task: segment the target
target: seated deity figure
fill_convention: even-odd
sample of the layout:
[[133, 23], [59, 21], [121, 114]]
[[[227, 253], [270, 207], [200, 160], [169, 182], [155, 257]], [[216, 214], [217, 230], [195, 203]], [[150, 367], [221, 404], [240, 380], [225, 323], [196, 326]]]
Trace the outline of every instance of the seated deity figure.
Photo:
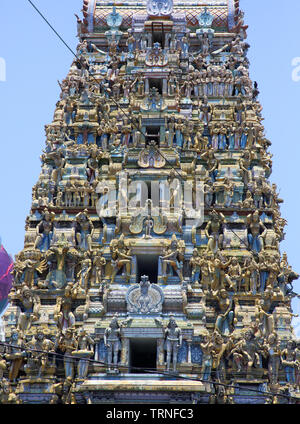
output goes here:
[[56, 321], [59, 331], [64, 331], [75, 326], [75, 317], [71, 309], [72, 304], [72, 300], [68, 297], [63, 298], [61, 297], [57, 297], [56, 304], [54, 310], [54, 320]]
[[130, 249], [127, 248], [124, 241], [124, 235], [122, 234], [118, 240], [112, 240], [110, 248], [111, 248], [111, 252], [112, 256], [111, 264], [113, 269], [111, 275], [111, 284], [114, 283], [117, 273], [125, 268], [125, 278], [127, 282], [130, 280], [131, 272], [131, 263], [133, 258], [130, 254]]
[[223, 223], [225, 218], [224, 215], [213, 210], [211, 214], [210, 215], [210, 220], [209, 220], [205, 229], [205, 233], [208, 240], [207, 249], [210, 252], [216, 253], [219, 249], [222, 249], [222, 246], [224, 237], [222, 233], [223, 227]]
[[289, 292], [293, 290], [292, 281], [298, 279], [300, 275], [293, 271], [292, 267], [288, 264], [287, 258], [287, 254], [284, 252], [282, 256], [282, 258], [280, 262], [280, 272], [278, 276], [278, 281], [280, 289], [284, 296]]
[[229, 285], [229, 289], [234, 291], [235, 292], [240, 291], [240, 288], [242, 276], [242, 271], [241, 267], [238, 262], [237, 258], [232, 258], [226, 274], [225, 275], [225, 280]]
[[21, 307], [22, 311], [19, 317], [18, 322], [18, 330], [23, 334], [30, 330], [32, 323], [38, 320], [40, 316], [41, 301], [39, 296], [26, 286], [24, 286], [21, 290], [17, 292], [17, 296], [21, 302]]
[[181, 330], [178, 326], [173, 316], [171, 316], [165, 330], [165, 349], [167, 352], [167, 371], [170, 371], [171, 363], [173, 364], [173, 371], [176, 372], [177, 370], [177, 362], [178, 350], [182, 344], [182, 335]]
[[246, 373], [247, 379], [251, 379], [251, 372], [253, 367], [257, 368], [261, 366], [261, 355], [262, 349], [258, 342], [255, 338], [253, 330], [250, 328], [245, 331], [244, 336], [240, 341], [239, 340], [229, 354], [228, 357], [232, 355], [234, 364], [238, 373], [245, 371]]
[[78, 281], [78, 287], [80, 287], [80, 292], [83, 293], [87, 293], [89, 281], [90, 279], [90, 274], [92, 267], [92, 262], [89, 256], [88, 252], [85, 252], [82, 260], [80, 264], [81, 267], [77, 275]]
[[183, 266], [182, 257], [181, 253], [179, 249], [178, 242], [175, 235], [172, 239], [170, 247], [165, 250], [165, 252], [164, 256], [160, 256], [161, 274], [165, 283], [167, 283], [166, 282], [168, 278], [168, 267], [170, 267], [176, 272], [179, 277], [181, 282], [183, 281], [183, 277], [182, 270]]
[[108, 328], [106, 328], [104, 335], [104, 343], [107, 349], [108, 356], [107, 357], [107, 361], [109, 369], [111, 369], [112, 365], [117, 366], [118, 362], [119, 351], [121, 350], [121, 333], [120, 326], [118, 322], [117, 315], [115, 315], [110, 323]]

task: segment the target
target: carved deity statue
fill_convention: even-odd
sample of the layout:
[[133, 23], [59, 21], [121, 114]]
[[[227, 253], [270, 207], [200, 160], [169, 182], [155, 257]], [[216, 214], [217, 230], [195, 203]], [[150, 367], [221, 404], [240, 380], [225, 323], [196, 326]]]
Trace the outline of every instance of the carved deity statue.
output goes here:
[[94, 352], [93, 353], [94, 340], [87, 334], [86, 330], [82, 327], [79, 331], [78, 336], [76, 342], [76, 350], [73, 351], [72, 354], [74, 357], [79, 358], [77, 369], [77, 378], [83, 380], [87, 377], [89, 364], [89, 359], [93, 356]]
[[65, 378], [71, 377], [70, 378], [74, 379], [75, 374], [74, 361], [71, 355], [76, 350], [77, 346], [76, 340], [74, 334], [74, 330], [71, 328], [67, 328], [63, 334], [62, 332], [57, 342], [57, 344], [60, 349], [64, 354], [64, 364]]
[[21, 306], [22, 311], [19, 317], [18, 322], [18, 330], [24, 335], [31, 327], [32, 323], [38, 320], [40, 316], [40, 310], [41, 302], [40, 297], [31, 290], [26, 286], [23, 286], [23, 288], [17, 292], [16, 296], [20, 299], [22, 307]]
[[92, 250], [92, 239], [94, 230], [94, 226], [91, 220], [88, 215], [88, 211], [85, 209], [84, 211], [79, 213], [76, 215], [76, 219], [78, 226], [77, 232], [76, 233], [76, 237], [79, 248], [90, 251]]
[[53, 221], [55, 217], [55, 214], [48, 211], [48, 209], [45, 209], [43, 213], [41, 222], [38, 225], [36, 230], [37, 234], [34, 247], [35, 249], [39, 249], [44, 252], [45, 251], [47, 251], [50, 247], [51, 242], [53, 234]]
[[261, 347], [256, 340], [252, 329], [250, 328], [245, 331], [244, 335], [240, 341], [239, 340], [229, 354], [228, 357], [232, 355], [235, 368], [237, 373], [245, 371], [247, 379], [250, 379], [252, 375], [252, 367], [261, 367]]
[[113, 269], [111, 276], [111, 284], [113, 284], [116, 276], [119, 271], [125, 269], [125, 278], [128, 283], [131, 275], [131, 262], [133, 258], [130, 254], [130, 249], [127, 248], [124, 241], [124, 235], [122, 234], [118, 240], [112, 240], [110, 247], [111, 251], [112, 258], [111, 263]]
[[205, 229], [205, 233], [208, 240], [207, 249], [207, 250], [211, 252], [216, 253], [218, 249], [222, 249], [223, 239], [224, 239], [223, 232], [223, 223], [225, 219], [224, 215], [213, 210], [210, 216], [210, 219], [207, 224]]
[[171, 362], [173, 365], [173, 372], [177, 372], [177, 362], [178, 350], [182, 344], [182, 335], [181, 330], [178, 326], [174, 318], [175, 317], [170, 317], [167, 327], [165, 330], [165, 349], [167, 352], [167, 363], [166, 370], [170, 372]]
[[161, 266], [161, 274], [165, 283], [167, 283], [166, 282], [168, 278], [168, 267], [172, 267], [170, 268], [175, 271], [179, 277], [181, 282], [183, 281], [183, 277], [182, 270], [183, 266], [182, 259], [182, 255], [179, 248], [178, 243], [176, 236], [172, 238], [171, 243], [169, 247], [165, 250], [165, 254], [162, 256], [160, 256]]
[[112, 365], [117, 366], [119, 361], [118, 356], [121, 349], [121, 331], [120, 326], [118, 322], [117, 316], [114, 316], [110, 323], [108, 328], [106, 328], [104, 335], [104, 343], [107, 349], [108, 354], [107, 359], [109, 369], [111, 369]]

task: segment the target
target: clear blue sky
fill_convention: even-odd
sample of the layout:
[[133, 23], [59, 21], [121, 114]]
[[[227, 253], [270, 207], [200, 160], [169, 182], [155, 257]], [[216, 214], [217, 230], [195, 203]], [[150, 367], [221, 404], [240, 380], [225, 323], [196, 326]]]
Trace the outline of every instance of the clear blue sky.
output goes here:
[[[59, 88], [57, 82], [65, 77], [72, 61], [72, 55], [50, 30], [34, 10], [27, 0], [1, 1], [0, 10], [1, 17], [0, 34], [0, 57], [6, 61], [7, 81], [0, 83], [0, 97], [1, 152], [0, 181], [1, 204], [0, 213], [0, 233], [2, 241], [8, 252], [14, 256], [23, 246], [25, 219], [30, 209], [32, 187], [37, 181], [40, 171], [40, 155], [45, 143], [44, 125], [51, 122], [56, 103], [59, 97]], [[272, 182], [276, 183], [285, 202], [281, 208], [282, 214], [288, 221], [285, 240], [281, 243], [281, 251], [288, 252], [289, 262], [299, 274], [299, 209], [300, 205], [298, 184], [300, 164], [300, 142], [299, 138], [300, 108], [300, 82], [294, 82], [292, 78], [292, 59], [300, 56], [300, 28], [299, 24], [300, 8], [299, 0], [249, 0], [241, 0], [241, 7], [245, 12], [245, 21], [249, 25], [248, 41], [251, 46], [249, 53], [251, 77], [259, 83], [260, 94], [267, 137], [272, 141], [273, 167]], [[80, 14], [83, 0], [33, 0], [73, 50], [77, 45], [75, 13]], [[300, 313], [299, 301], [293, 303], [295, 312]], [[295, 282], [295, 289], [300, 293], [300, 283]], [[298, 326], [300, 337], [300, 319], [295, 322]]]

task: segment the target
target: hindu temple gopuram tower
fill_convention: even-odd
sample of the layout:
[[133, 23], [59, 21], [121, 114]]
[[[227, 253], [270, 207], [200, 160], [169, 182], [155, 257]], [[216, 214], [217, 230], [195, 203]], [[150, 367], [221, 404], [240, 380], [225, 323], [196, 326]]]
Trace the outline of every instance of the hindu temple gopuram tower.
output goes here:
[[292, 326], [291, 299], [296, 296], [291, 283], [299, 277], [290, 267], [285, 253], [279, 251], [286, 222], [282, 217], [276, 185], [269, 182], [272, 166], [269, 140], [265, 137], [258, 87], [249, 78], [247, 30], [238, 0], [149, 0], [118, 2], [84, 0], [82, 19], [77, 17], [79, 42], [76, 56], [65, 79], [60, 82], [61, 91], [52, 122], [45, 126], [46, 142], [41, 155], [41, 173], [32, 193], [32, 208], [27, 218], [24, 249], [16, 256], [13, 288], [10, 294], [10, 305], [4, 316], [5, 342], [1, 349], [1, 399], [3, 403], [287, 403], [299, 400], [299, 350]]

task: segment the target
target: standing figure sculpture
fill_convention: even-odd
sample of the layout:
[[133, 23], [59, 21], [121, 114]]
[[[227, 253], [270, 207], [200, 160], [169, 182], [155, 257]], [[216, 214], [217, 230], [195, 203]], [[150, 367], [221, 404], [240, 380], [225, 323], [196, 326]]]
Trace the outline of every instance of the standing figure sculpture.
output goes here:
[[133, 258], [130, 254], [130, 250], [126, 246], [124, 240], [124, 235], [122, 234], [118, 240], [112, 240], [110, 248], [111, 248], [111, 253], [112, 257], [111, 264], [113, 269], [111, 276], [111, 284], [114, 284], [115, 278], [119, 271], [125, 268], [125, 278], [127, 283], [130, 279], [131, 273], [131, 262]]
[[217, 317], [215, 325], [215, 330], [222, 335], [229, 335], [232, 330], [233, 318], [234, 314], [233, 309], [233, 300], [229, 296], [225, 289], [218, 290], [220, 291], [213, 292], [213, 297], [217, 299], [218, 301], [220, 312]]
[[271, 333], [268, 337], [266, 342], [264, 346], [265, 355], [266, 355], [268, 362], [268, 371], [269, 381], [272, 386], [276, 385], [278, 382], [280, 362], [281, 362], [280, 353], [281, 355], [280, 349], [280, 345], [278, 341], [278, 337], [276, 333]]
[[[248, 240], [250, 249], [251, 249], [258, 253], [263, 249], [263, 238], [266, 231], [266, 227], [265, 226], [262, 222], [259, 216], [259, 212], [258, 210], [254, 212], [254, 213], [247, 216], [248, 232]], [[262, 233], [261, 235], [261, 231], [262, 229]]]
[[85, 252], [82, 260], [80, 264], [81, 266], [80, 270], [77, 275], [79, 291], [80, 293], [85, 294], [87, 293], [90, 278], [90, 274], [92, 267], [92, 262], [89, 256], [88, 252]]
[[194, 249], [193, 252], [192, 256], [189, 262], [192, 272], [192, 284], [196, 285], [194, 286], [199, 286], [200, 274], [200, 264], [201, 266], [200, 260], [201, 258], [200, 257], [197, 249]]
[[273, 315], [270, 311], [273, 302], [272, 299], [272, 292], [269, 290], [265, 290], [267, 291], [263, 292], [261, 298], [256, 300], [257, 313], [257, 317], [259, 318], [261, 334], [266, 337], [268, 337], [274, 330], [274, 319]]
[[160, 256], [160, 260], [161, 274], [165, 283], [167, 282], [168, 276], [168, 268], [169, 266], [177, 273], [179, 277], [181, 283], [183, 280], [183, 276], [182, 271], [183, 265], [181, 252], [180, 252], [177, 239], [173, 235], [170, 247], [165, 250], [165, 254], [164, 256]]
[[53, 259], [56, 263], [56, 268], [50, 271], [46, 278], [46, 287], [52, 287], [60, 289], [65, 287], [67, 281], [66, 274], [66, 261], [68, 253], [70, 249], [69, 244], [63, 233], [61, 239], [53, 246], [48, 250], [46, 257], [49, 264]]
[[83, 210], [85, 211], [79, 213], [76, 215], [77, 227], [76, 237], [78, 245], [80, 249], [85, 250], [91, 251], [92, 249], [92, 239], [94, 230], [94, 226], [90, 218], [89, 218], [87, 209]]
[[119, 360], [119, 352], [121, 349], [121, 331], [120, 326], [118, 322], [117, 315], [115, 315], [110, 323], [108, 328], [106, 328], [104, 335], [104, 343], [107, 349], [107, 358], [108, 368], [110, 371], [113, 364], [116, 368]]
[[50, 247], [51, 242], [53, 234], [53, 221], [55, 217], [55, 214], [48, 211], [48, 209], [45, 209], [43, 213], [41, 222], [38, 225], [36, 231], [37, 236], [36, 237], [34, 248], [39, 250], [43, 252], [47, 251]]
[[78, 335], [77, 341], [77, 345], [76, 349], [72, 353], [76, 358], [80, 358], [78, 362], [77, 371], [77, 378], [83, 380], [85, 379], [88, 374], [89, 360], [94, 354], [92, 347], [94, 346], [94, 340], [87, 334], [85, 329], [81, 328]]
[[206, 380], [210, 380], [213, 362], [213, 354], [212, 356], [213, 348], [213, 344], [211, 340], [210, 336], [206, 335], [205, 334], [203, 342], [200, 345], [202, 352], [203, 356], [202, 357], [201, 378], [206, 381]]
[[281, 361], [285, 371], [287, 383], [292, 386], [296, 383], [296, 374], [297, 364], [296, 360], [295, 343], [293, 340], [288, 340], [286, 347], [282, 352], [281, 355]]
[[10, 345], [8, 346], [8, 350], [5, 356], [6, 360], [10, 362], [9, 372], [8, 373], [8, 377], [11, 382], [15, 382], [18, 377], [20, 371], [24, 362], [26, 356], [25, 345], [24, 339], [22, 335], [17, 329], [12, 331], [10, 339]]
[[208, 240], [207, 251], [215, 254], [217, 251], [222, 249], [223, 241], [224, 237], [223, 232], [223, 223], [225, 219], [224, 215], [213, 210], [210, 215], [210, 219], [207, 224], [205, 230], [205, 234]]
[[176, 322], [173, 316], [171, 316], [168, 323], [167, 327], [165, 330], [165, 349], [167, 352], [167, 371], [170, 371], [171, 363], [173, 364], [173, 372], [177, 372], [177, 362], [178, 350], [182, 344], [182, 335], [181, 331]]
[[71, 328], [67, 328], [64, 333], [63, 332], [57, 342], [57, 344], [59, 348], [64, 354], [64, 362], [65, 378], [71, 377], [69, 378], [74, 379], [75, 373], [74, 364], [74, 360], [71, 356], [74, 351], [76, 350], [77, 346], [76, 340], [73, 334], [74, 330]]
[[99, 288], [105, 276], [105, 270], [106, 260], [103, 255], [103, 251], [99, 250], [101, 251], [95, 251], [93, 255], [93, 266], [94, 280], [94, 284]]

